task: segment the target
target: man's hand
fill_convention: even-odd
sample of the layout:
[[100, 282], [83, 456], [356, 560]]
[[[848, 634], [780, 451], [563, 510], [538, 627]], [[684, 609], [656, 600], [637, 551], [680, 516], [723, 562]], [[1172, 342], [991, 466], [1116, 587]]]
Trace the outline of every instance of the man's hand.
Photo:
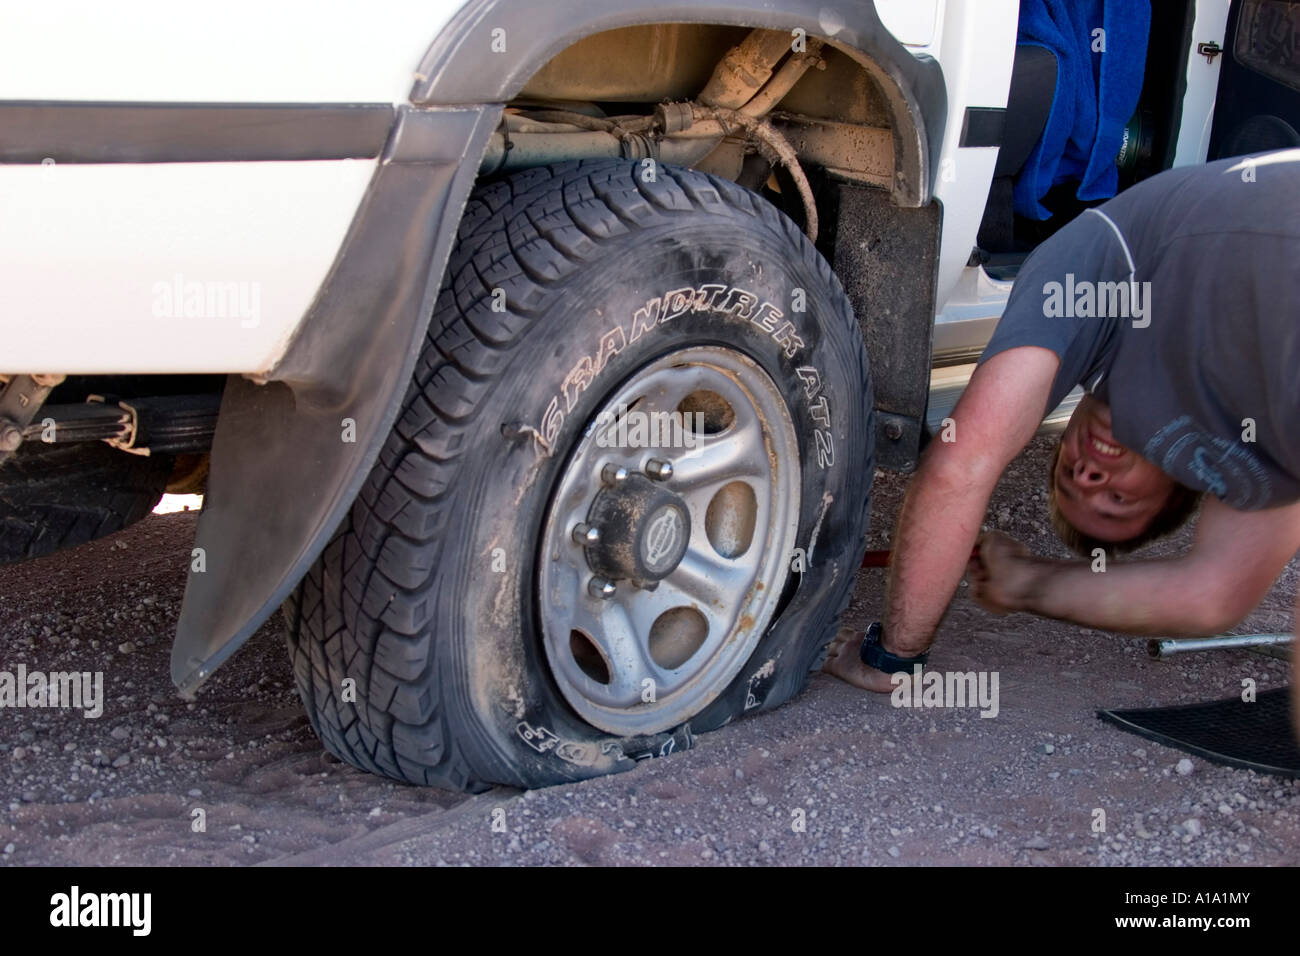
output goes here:
[[999, 532], [988, 532], [979, 539], [977, 556], [971, 559], [967, 568], [967, 579], [971, 588], [971, 595], [987, 612], [1001, 615], [1024, 609], [1030, 601], [1043, 573], [1043, 564], [1021, 543]]

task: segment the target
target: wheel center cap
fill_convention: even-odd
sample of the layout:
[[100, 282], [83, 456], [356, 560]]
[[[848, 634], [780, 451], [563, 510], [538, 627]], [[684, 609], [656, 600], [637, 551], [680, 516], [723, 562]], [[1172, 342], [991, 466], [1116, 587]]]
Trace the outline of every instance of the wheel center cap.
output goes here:
[[584, 548], [587, 561], [593, 571], [612, 580], [629, 579], [639, 583], [655, 582], [671, 574], [685, 555], [689, 543], [691, 526], [689, 510], [680, 497], [639, 474], [633, 474], [617, 486], [602, 490], [594, 500], [588, 514], [588, 523], [601, 531], [599, 543]]

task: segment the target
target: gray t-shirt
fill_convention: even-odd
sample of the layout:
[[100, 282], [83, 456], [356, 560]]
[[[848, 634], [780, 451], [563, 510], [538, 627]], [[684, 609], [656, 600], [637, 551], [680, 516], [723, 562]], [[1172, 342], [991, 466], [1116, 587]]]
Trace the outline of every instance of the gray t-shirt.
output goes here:
[[1081, 215], [1034, 251], [1019, 272], [1004, 314], [980, 362], [1015, 346], [1043, 346], [1062, 360], [1046, 410], [1053, 409], [1077, 383], [1111, 406], [1113, 435], [1188, 488], [1209, 492], [1238, 510], [1256, 510], [1300, 500], [1300, 149], [1165, 171]]

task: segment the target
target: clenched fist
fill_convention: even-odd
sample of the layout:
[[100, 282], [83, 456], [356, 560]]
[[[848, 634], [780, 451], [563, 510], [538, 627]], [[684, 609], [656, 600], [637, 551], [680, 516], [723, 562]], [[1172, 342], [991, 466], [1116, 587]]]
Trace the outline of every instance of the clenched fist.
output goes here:
[[1043, 570], [1043, 563], [1032, 555], [1023, 544], [999, 532], [987, 532], [979, 539], [977, 555], [970, 560], [966, 571], [973, 598], [987, 611], [997, 614], [1005, 614], [1025, 609], [1028, 600], [1035, 590]]

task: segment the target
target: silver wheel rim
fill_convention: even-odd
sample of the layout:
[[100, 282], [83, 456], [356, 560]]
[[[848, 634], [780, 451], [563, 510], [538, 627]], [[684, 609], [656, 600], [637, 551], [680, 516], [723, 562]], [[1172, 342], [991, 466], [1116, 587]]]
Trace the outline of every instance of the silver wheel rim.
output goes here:
[[[546, 517], [537, 576], [537, 596], [546, 660], [565, 699], [589, 724], [626, 737], [654, 733], [682, 724], [714, 700], [734, 679], [771, 623], [791, 565], [800, 509], [800, 459], [794, 426], [782, 394], [767, 373], [742, 353], [723, 347], [695, 347], [674, 352], [644, 367], [618, 388], [592, 420], [565, 467]], [[653, 502], [635, 520], [591, 522], [625, 507], [629, 499]], [[655, 581], [642, 576], [658, 562], [672, 567]], [[611, 539], [628, 538], [617, 548]]]

